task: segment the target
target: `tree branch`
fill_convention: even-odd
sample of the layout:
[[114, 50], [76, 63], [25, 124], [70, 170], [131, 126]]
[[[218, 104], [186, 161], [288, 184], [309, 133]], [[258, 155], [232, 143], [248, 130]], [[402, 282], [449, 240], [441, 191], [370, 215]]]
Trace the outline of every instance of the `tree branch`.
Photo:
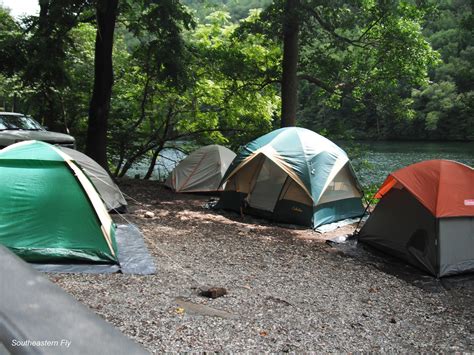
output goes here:
[[306, 74], [301, 74], [297, 77], [300, 79], [305, 80], [309, 82], [318, 86], [328, 92], [333, 93], [337, 90], [337, 86], [334, 87], [325, 82], [320, 79], [310, 75]]
[[316, 9], [312, 8], [313, 7], [304, 6], [304, 9], [313, 15], [313, 16], [323, 29], [334, 37], [342, 41], [358, 47], [362, 47], [358, 40], [354, 40], [341, 35], [335, 32], [335, 29], [333, 25], [323, 20], [323, 19]]

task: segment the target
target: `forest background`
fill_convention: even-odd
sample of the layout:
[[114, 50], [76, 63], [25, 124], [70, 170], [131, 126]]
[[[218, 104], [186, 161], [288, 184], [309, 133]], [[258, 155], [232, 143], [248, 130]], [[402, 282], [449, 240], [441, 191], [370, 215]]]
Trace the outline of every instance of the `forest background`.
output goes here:
[[218, 143], [234, 149], [275, 128], [294, 125], [309, 128], [332, 139], [359, 140], [427, 140], [474, 141], [474, 135], [473, 2], [465, 0], [422, 1], [368, 0], [333, 1], [301, 0], [195, 0], [81, 0], [40, 0], [40, 15], [14, 19], [6, 8], [0, 8], [0, 102], [4, 110], [29, 114], [52, 130], [70, 133], [78, 139], [78, 146], [117, 176], [123, 176], [135, 164], [145, 159], [150, 167], [144, 177], [149, 178], [164, 149], [173, 148], [187, 151], [187, 145]]

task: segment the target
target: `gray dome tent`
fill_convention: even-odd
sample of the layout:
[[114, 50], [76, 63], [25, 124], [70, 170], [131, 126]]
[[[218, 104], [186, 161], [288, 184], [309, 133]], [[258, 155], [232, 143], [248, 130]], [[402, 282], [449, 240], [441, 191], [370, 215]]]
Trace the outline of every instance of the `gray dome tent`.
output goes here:
[[127, 203], [122, 194], [118, 186], [114, 182], [108, 173], [96, 162], [91, 158], [84, 154], [76, 150], [63, 147], [57, 147], [73, 158], [76, 162], [83, 170], [93, 183], [109, 212], [114, 212], [125, 213], [127, 209]]
[[234, 159], [236, 154], [227, 148], [219, 145], [209, 145], [197, 149], [179, 163], [168, 177], [164, 185], [176, 192], [211, 192], [220, 191], [219, 186], [223, 176]]

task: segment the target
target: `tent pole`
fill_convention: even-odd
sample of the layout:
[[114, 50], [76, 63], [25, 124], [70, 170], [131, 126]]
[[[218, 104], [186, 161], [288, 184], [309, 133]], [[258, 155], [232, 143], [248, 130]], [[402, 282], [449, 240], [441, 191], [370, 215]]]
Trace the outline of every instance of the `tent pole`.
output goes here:
[[367, 205], [367, 206], [364, 211], [364, 212], [360, 218], [354, 231], [351, 237], [357, 237], [360, 231], [357, 231], [363, 218], [366, 214], [367, 212], [370, 207], [371, 203], [369, 202]]

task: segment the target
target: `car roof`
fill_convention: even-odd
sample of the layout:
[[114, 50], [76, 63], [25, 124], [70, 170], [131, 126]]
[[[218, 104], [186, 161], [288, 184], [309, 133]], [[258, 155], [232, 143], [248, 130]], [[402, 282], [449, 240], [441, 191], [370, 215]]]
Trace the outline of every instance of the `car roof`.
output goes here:
[[19, 116], [25, 116], [24, 114], [12, 112], [0, 112], [0, 115], [9, 115], [16, 116], [14, 115]]

